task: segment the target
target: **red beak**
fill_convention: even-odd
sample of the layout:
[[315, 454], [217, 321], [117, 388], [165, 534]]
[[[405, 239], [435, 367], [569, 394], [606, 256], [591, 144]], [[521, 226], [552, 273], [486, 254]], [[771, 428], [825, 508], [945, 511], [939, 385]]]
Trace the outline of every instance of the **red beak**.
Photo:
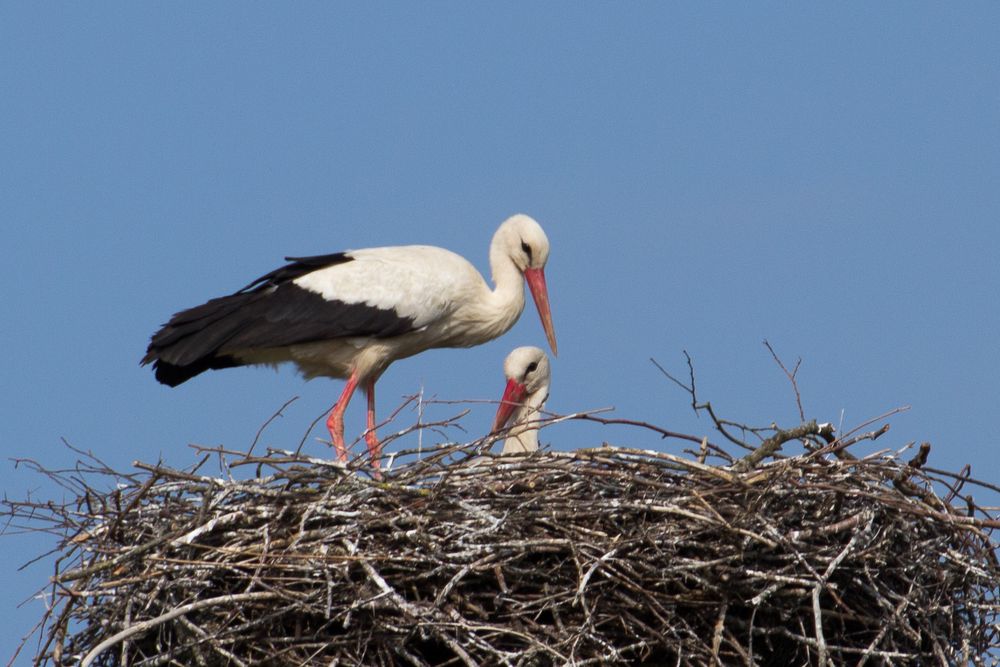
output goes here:
[[531, 292], [542, 323], [545, 334], [554, 356], [558, 354], [545, 278], [544, 273], [544, 268], [526, 268], [524, 272], [524, 276]]
[[504, 428], [512, 416], [516, 408], [522, 404], [526, 393], [526, 386], [513, 379], [509, 379], [495, 417], [494, 424], [491, 432], [495, 433]]

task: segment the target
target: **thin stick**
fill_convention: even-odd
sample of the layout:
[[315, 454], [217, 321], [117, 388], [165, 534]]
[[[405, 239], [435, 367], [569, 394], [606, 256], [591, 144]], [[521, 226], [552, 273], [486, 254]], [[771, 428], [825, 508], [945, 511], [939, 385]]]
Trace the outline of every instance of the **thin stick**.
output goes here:
[[81, 667], [88, 667], [107, 649], [131, 637], [142, 633], [178, 617], [200, 609], [214, 606], [248, 602], [253, 600], [272, 599], [277, 597], [277, 593], [266, 591], [260, 591], [242, 594], [226, 595], [192, 602], [173, 609], [155, 618], [137, 623], [115, 634], [101, 642], [88, 653], [81, 662]]
[[785, 374], [791, 385], [794, 393], [799, 415], [801, 421], [806, 421], [800, 393], [797, 383], [796, 376], [802, 362], [801, 358], [797, 359], [794, 368], [790, 371], [778, 356], [768, 340], [764, 339], [763, 343], [771, 354], [774, 360]]
[[297, 395], [288, 400], [273, 414], [260, 426], [246, 454], [250, 455], [253, 451], [264, 431], [274, 420], [282, 416], [285, 409], [299, 398]]

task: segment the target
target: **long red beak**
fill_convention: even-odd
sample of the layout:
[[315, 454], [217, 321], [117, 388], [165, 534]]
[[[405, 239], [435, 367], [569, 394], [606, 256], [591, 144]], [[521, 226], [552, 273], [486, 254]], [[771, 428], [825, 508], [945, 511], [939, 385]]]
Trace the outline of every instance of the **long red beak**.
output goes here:
[[526, 393], [526, 386], [513, 379], [509, 379], [495, 417], [494, 424], [491, 432], [495, 433], [504, 428], [516, 409], [522, 404]]
[[558, 355], [557, 348], [544, 273], [544, 268], [526, 268], [524, 272], [524, 276], [531, 292], [542, 323], [545, 334], [554, 356]]

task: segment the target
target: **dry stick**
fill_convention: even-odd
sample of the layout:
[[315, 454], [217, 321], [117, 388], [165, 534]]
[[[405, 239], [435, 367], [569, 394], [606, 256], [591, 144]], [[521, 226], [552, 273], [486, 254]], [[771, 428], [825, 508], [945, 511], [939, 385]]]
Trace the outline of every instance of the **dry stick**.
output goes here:
[[854, 534], [846, 545], [830, 563], [824, 572], [821, 578], [812, 588], [812, 596], [814, 623], [818, 651], [819, 665], [823, 667], [829, 662], [826, 642], [822, 626], [822, 608], [820, 604], [820, 595], [823, 589], [827, 587], [830, 578], [849, 553], [853, 551], [855, 546], [863, 537], [867, 538], [870, 533], [874, 519], [874, 514], [869, 512], [868, 523], [863, 530]]
[[311, 422], [309, 426], [303, 435], [295, 451], [295, 455], [299, 455], [309, 436], [319, 421], [326, 417], [336, 404], [325, 410]]
[[200, 637], [216, 652], [226, 659], [227, 665], [231, 664], [237, 667], [247, 667], [246, 663], [238, 658], [236, 655], [216, 643], [208, 632], [196, 625], [188, 619], [182, 616], [179, 620], [188, 630]]
[[812, 600], [813, 617], [818, 656], [818, 665], [821, 667], [827, 667], [828, 663], [827, 647], [822, 627], [822, 610], [820, 602], [820, 596], [823, 586], [822, 582], [817, 582], [812, 588], [811, 596]]
[[591, 458], [599, 461], [602, 457], [614, 458], [620, 463], [628, 462], [632, 458], [644, 457], [648, 460], [657, 460], [669, 462], [681, 469], [690, 470], [696, 470], [710, 476], [716, 477], [732, 484], [737, 481], [730, 471], [724, 468], [702, 463], [667, 453], [648, 450], [643, 450], [619, 447], [614, 448], [600, 447], [601, 448], [582, 449], [572, 453], [553, 452], [550, 456], [560, 458], [567, 458], [571, 460], [585, 460]]
[[694, 372], [692, 359], [688, 353], [683, 351], [689, 370], [690, 385], [686, 385], [671, 374], [653, 358], [649, 360], [669, 379], [687, 392], [691, 397], [691, 405], [696, 414], [703, 410], [708, 413], [718, 431], [730, 442], [744, 449], [753, 449], [750, 445], [729, 433], [725, 427], [732, 426], [746, 432], [757, 434], [759, 430], [745, 425], [720, 419], [716, 414], [710, 402], [699, 403], [697, 398]]
[[[466, 410], [457, 416], [437, 422], [427, 423], [418, 423], [396, 434], [392, 434], [382, 442], [383, 445], [401, 436], [413, 431], [436, 426], [446, 426], [457, 420], [470, 411]], [[403, 402], [386, 418], [375, 426], [377, 430], [392, 422], [406, 407], [417, 400], [418, 395], [413, 395], [405, 397]], [[299, 455], [309, 436], [319, 421], [328, 415], [335, 405], [322, 413], [313, 420], [299, 442], [294, 454]], [[348, 447], [348, 450], [352, 449], [364, 436], [367, 432], [366, 428]], [[360, 460], [365, 454], [361, 454], [355, 459]]]
[[[872, 640], [863, 654], [855, 667], [864, 667], [875, 648], [892, 626], [888, 621], [882, 625], [880, 630]], [[903, 609], [911, 602], [904, 595], [894, 610], [891, 621], [895, 623]]]
[[920, 445], [918, 452], [908, 464], [897, 472], [892, 481], [894, 486], [901, 492], [906, 495], [919, 498], [929, 505], [940, 510], [948, 507], [932, 491], [921, 488], [909, 480], [913, 474], [926, 462], [931, 446], [927, 441]]
[[863, 521], [870, 518], [871, 513], [870, 510], [863, 510], [847, 518], [829, 525], [823, 526], [817, 528], [804, 530], [794, 530], [788, 533], [789, 539], [793, 541], [798, 541], [810, 538], [816, 536], [823, 536], [837, 533], [848, 529], [855, 528]]
[[[40, 631], [46, 622], [46, 618], [44, 616], [43, 619], [36, 623], [29, 633], [23, 636], [14, 653], [5, 667], [12, 667], [21, 651], [27, 643], [27, 642], [36, 632]], [[39, 653], [47, 651], [48, 647], [52, 640], [50, 636], [49, 640]], [[61, 644], [57, 644], [57, 650], [61, 649]]]
[[[426, 422], [422, 421], [391, 434], [382, 441], [383, 445], [405, 436], [413, 432], [422, 432], [428, 429], [434, 430], [440, 432], [449, 427], [454, 427], [464, 431], [459, 422], [464, 417], [469, 414], [471, 410], [467, 408], [451, 416], [430, 422]], [[393, 420], [398, 412], [398, 410], [387, 420], [377, 428]], [[415, 451], [421, 452], [426, 451], [421, 444]], [[407, 452], [398, 452], [397, 457], [403, 454]]]
[[[62, 643], [68, 630], [69, 619], [74, 609], [74, 603], [73, 599], [68, 599], [64, 605], [59, 615], [51, 624], [47, 639], [35, 655], [43, 655], [47, 653], [50, 646], [55, 642], [53, 653], [55, 657], [55, 664], [60, 664], [59, 660], [63, 647]], [[56, 580], [55, 574], [50, 579], [52, 605], [46, 613], [39, 625], [43, 626], [50, 618], [50, 614], [55, 608], [57, 596], [57, 589], [64, 588]], [[58, 574], [60, 564], [68, 555], [58, 559], [55, 564], [55, 572]], [[27, 640], [26, 636], [18, 648], [18, 652]], [[9, 667], [14, 663], [14, 657], [7, 666]], [[41, 636], [39, 643], [41, 644]]]
[[[411, 617], [416, 623], [422, 616], [421, 610], [407, 601], [398, 593], [378, 573], [367, 560], [361, 558], [360, 563], [368, 576], [394, 603], [400, 611]], [[468, 667], [477, 667], [477, 662], [459, 645], [451, 638], [441, 633], [435, 633], [443, 642], [447, 644]], [[357, 548], [345, 540], [345, 544], [350, 552]]]
[[975, 486], [998, 493], [1000, 493], [1000, 485], [995, 484], [971, 477], [965, 472], [965, 466], [961, 474], [957, 474], [950, 471], [924, 466], [922, 469], [924, 473], [930, 473], [954, 479], [963, 483], [968, 483]]
[[904, 470], [908, 473], [907, 476], [908, 478], [912, 472], [922, 467], [927, 461], [930, 452], [931, 446], [929, 442], [923, 442], [919, 447], [917, 452], [914, 456], [907, 464], [907, 466]]
[[895, 408], [865, 421], [840, 435], [840, 441], [848, 438], [857, 432], [876, 422], [881, 421], [895, 415], [909, 410], [910, 406], [906, 405]]
[[207, 607], [223, 604], [241, 603], [253, 600], [268, 599], [278, 597], [277, 593], [265, 591], [251, 593], [228, 595], [193, 602], [173, 609], [155, 618], [140, 622], [127, 628], [104, 640], [95, 647], [86, 655], [79, 667], [89, 667], [102, 652], [114, 645], [131, 637], [163, 624], [179, 616]]
[[299, 398], [298, 396], [294, 396], [288, 400], [273, 414], [260, 426], [246, 454], [248, 456], [252, 453], [260, 438], [267, 427], [277, 418], [283, 416], [283, 412], [288, 406]]
[[182, 533], [182, 531], [176, 530], [170, 533], [164, 534], [148, 542], [121, 553], [116, 557], [99, 562], [93, 565], [75, 569], [65, 573], [61, 573], [53, 577], [54, 581], [61, 584], [95, 574], [113, 568], [118, 565], [150, 551], [164, 543], [169, 541]]
[[798, 359], [792, 371], [789, 371], [785, 365], [778, 356], [769, 342], [764, 338], [763, 343], [771, 354], [774, 360], [785, 374], [793, 389], [799, 414], [800, 420], [806, 422], [799, 389], [797, 383], [796, 376], [802, 362], [801, 358]]
[[617, 553], [618, 547], [609, 551], [599, 558], [595, 560], [584, 576], [580, 580], [574, 599], [574, 604], [580, 604], [582, 609], [586, 609], [585, 590], [590, 579], [599, 567], [605, 563]]
[[225, 487], [226, 483], [223, 481], [213, 477], [198, 475], [178, 470], [173, 470], [165, 466], [161, 463], [153, 464], [149, 464], [136, 460], [131, 464], [135, 467], [160, 476], [168, 476], [172, 479], [207, 484], [220, 488]]
[[829, 451], [835, 452], [842, 449], [845, 449], [864, 440], [876, 440], [890, 430], [890, 423], [886, 422], [880, 428], [845, 439], [841, 438], [831, 445]]
[[717, 664], [723, 664], [718, 653], [721, 647], [723, 632], [725, 625], [725, 620], [728, 607], [728, 602], [723, 602], [720, 607], [713, 633], [712, 648], [712, 655]]
[[[661, 435], [661, 439], [672, 438], [685, 440], [696, 443], [701, 444], [704, 438], [672, 431], [656, 426], [647, 422], [627, 419], [612, 419], [597, 417], [589, 413], [584, 413], [570, 416], [571, 419], [589, 421], [593, 421], [605, 425], [625, 425], [638, 427], [653, 431]], [[707, 442], [707, 446], [710, 446], [717, 451], [722, 451], [715, 445]]]
[[966, 463], [956, 477], [956, 485], [946, 484], [949, 490], [948, 494], [944, 500], [945, 503], [950, 505], [953, 501], [955, 497], [959, 495], [966, 481], [970, 478], [971, 472], [971, 466]]
[[745, 472], [753, 468], [764, 459], [777, 453], [786, 442], [804, 438], [808, 436], [817, 436], [832, 440], [834, 428], [830, 423], [819, 424], [814, 420], [796, 427], [786, 430], [779, 429], [775, 434], [766, 440], [753, 451], [742, 458], [732, 465], [732, 469], [736, 472]]
[[117, 530], [119, 525], [121, 525], [122, 517], [127, 516], [130, 512], [136, 508], [149, 491], [160, 480], [160, 476], [159, 472], [154, 470], [149, 477], [125, 507], [124, 511], [118, 514], [115, 519], [108, 528], [108, 531]]

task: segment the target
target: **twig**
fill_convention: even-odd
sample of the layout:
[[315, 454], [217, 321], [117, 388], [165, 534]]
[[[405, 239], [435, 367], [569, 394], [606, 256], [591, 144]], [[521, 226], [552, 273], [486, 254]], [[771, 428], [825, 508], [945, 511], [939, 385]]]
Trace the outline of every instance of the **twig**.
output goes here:
[[140, 634], [180, 616], [190, 613], [197, 610], [213, 606], [232, 604], [237, 604], [254, 600], [272, 599], [278, 597], [276, 593], [265, 591], [223, 596], [195, 601], [178, 607], [155, 618], [137, 623], [111, 636], [94, 647], [82, 660], [81, 667], [88, 667], [107, 649], [133, 636]]
[[689, 371], [689, 384], [685, 384], [673, 376], [655, 360], [651, 358], [651, 362], [669, 379], [690, 395], [692, 409], [697, 414], [703, 411], [707, 412], [715, 427], [730, 443], [747, 450], [754, 449], [751, 445], [731, 434], [725, 427], [729, 426], [740, 429], [744, 433], [748, 432], [758, 434], [760, 429], [753, 428], [744, 424], [740, 424], [719, 418], [716, 414], [710, 401], [699, 402], [696, 388], [693, 362], [687, 351], [683, 351]]
[[809, 436], [818, 436], [832, 441], [834, 428], [831, 423], [818, 424], [815, 420], [787, 430], [779, 430], [753, 451], [736, 462], [732, 467], [735, 472], [744, 472], [753, 468], [764, 459], [777, 453], [786, 442], [805, 438]]
[[256, 433], [254, 438], [247, 452], [247, 455], [251, 455], [264, 431], [274, 420], [282, 416], [285, 409], [299, 398], [298, 396], [294, 396], [288, 400], [273, 414], [263, 423]]
[[887, 419], [892, 416], [908, 411], [911, 406], [903, 405], [892, 409], [877, 416], [871, 418], [859, 424], [853, 428], [841, 434], [839, 439], [844, 440], [872, 424]]
[[794, 367], [790, 372], [779, 357], [769, 342], [765, 338], [763, 343], [771, 354], [773, 359], [784, 373], [791, 384], [794, 393], [800, 420], [804, 422], [805, 418], [804, 410], [802, 405], [801, 396], [797, 383], [796, 377], [802, 361], [801, 358], [797, 359]]

